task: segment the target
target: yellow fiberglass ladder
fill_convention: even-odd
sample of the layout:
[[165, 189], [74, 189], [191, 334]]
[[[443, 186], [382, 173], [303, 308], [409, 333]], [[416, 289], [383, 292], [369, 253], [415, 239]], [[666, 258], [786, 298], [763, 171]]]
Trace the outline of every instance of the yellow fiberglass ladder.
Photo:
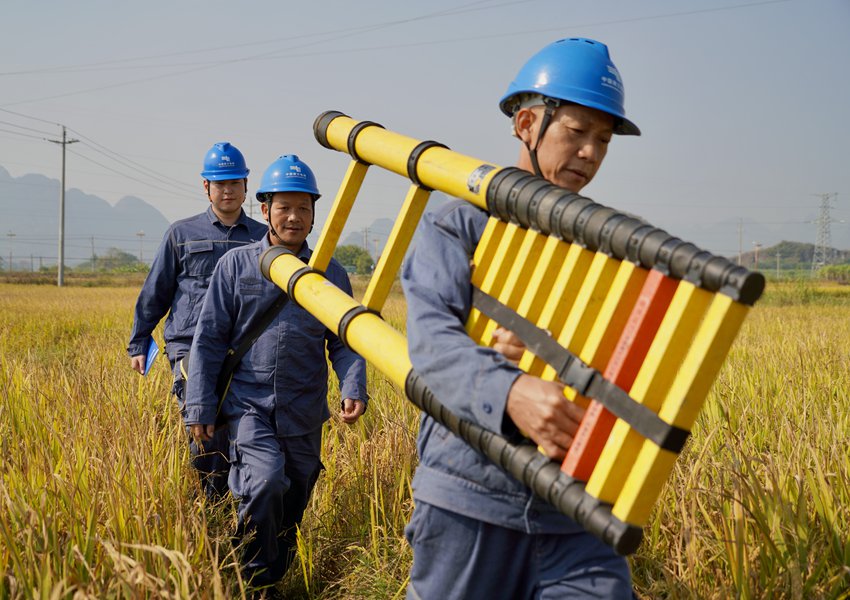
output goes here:
[[[515, 167], [504, 168], [457, 153], [436, 142], [416, 140], [390, 131], [371, 121], [357, 121], [331, 110], [317, 117], [313, 131], [322, 146], [350, 154], [351, 160], [308, 266], [284, 249], [274, 246], [261, 257], [262, 273], [339, 336], [341, 340], [402, 388], [411, 401], [621, 554], [632, 554], [641, 542], [642, 530], [749, 308], [762, 295], [764, 277], [681, 240], [634, 217], [596, 203]], [[381, 319], [380, 313], [432, 190], [465, 200], [491, 214], [473, 258], [473, 307], [466, 325], [469, 335], [479, 343], [488, 345], [497, 322], [518, 334], [527, 347], [519, 368], [545, 379], [563, 381], [568, 398], [587, 408], [574, 442], [562, 464], [551, 461], [529, 443], [515, 443], [450, 413], [429, 391], [411, 367], [404, 335]], [[323, 277], [368, 169], [372, 164], [412, 180], [407, 196], [360, 304], [332, 285]]]

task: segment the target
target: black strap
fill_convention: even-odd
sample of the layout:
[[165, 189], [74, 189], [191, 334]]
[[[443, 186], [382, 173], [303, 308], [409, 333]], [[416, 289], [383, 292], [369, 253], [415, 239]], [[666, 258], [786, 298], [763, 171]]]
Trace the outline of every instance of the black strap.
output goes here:
[[[223, 362], [216, 381], [216, 395], [218, 399], [215, 425], [218, 427], [223, 425], [221, 414], [221, 408], [230, 385], [234, 371], [248, 350], [275, 318], [286, 304], [289, 298], [286, 293], [281, 293], [279, 296], [261, 316], [236, 350], [230, 347]], [[189, 380], [188, 366], [190, 354], [188, 350], [179, 360], [179, 368], [184, 380]]]
[[418, 176], [417, 168], [419, 160], [424, 151], [434, 147], [447, 148], [447, 146], [432, 140], [428, 140], [419, 143], [411, 152], [408, 158], [407, 167], [408, 178], [416, 185], [426, 191], [433, 191], [433, 189], [422, 184]]
[[538, 135], [533, 149], [526, 143], [534, 171], [535, 176], [543, 177], [538, 163], [537, 154], [537, 150], [541, 142], [542, 138], [550, 123], [556, 109], [560, 107], [561, 103], [559, 100], [549, 97], [544, 97], [543, 102], [545, 106], [544, 114], [538, 131]]
[[287, 294], [281, 293], [275, 301], [260, 318], [246, 336], [238, 348], [229, 350], [227, 355], [222, 365], [219, 378], [220, 382], [224, 376], [229, 380], [231, 374], [244, 356], [257, 339], [276, 317], [286, 304], [289, 298]]
[[380, 313], [361, 305], [357, 305], [347, 311], [339, 321], [337, 338], [348, 348], [354, 350], [349, 343], [348, 340], [347, 330], [353, 319], [362, 314], [367, 313], [373, 314], [381, 318]]
[[381, 125], [371, 121], [361, 121], [352, 128], [347, 139], [347, 146], [348, 152], [354, 160], [365, 164], [369, 164], [368, 162], [362, 159], [356, 151], [355, 145], [357, 136], [359, 135], [362, 130], [368, 127], [373, 126], [383, 129], [385, 128]]
[[287, 294], [281, 293], [271, 306], [267, 309], [246, 336], [240, 345], [235, 349], [229, 349], [218, 376], [216, 384], [216, 393], [218, 400], [216, 415], [216, 428], [223, 425], [221, 410], [223, 403], [229, 389], [234, 371], [248, 350], [276, 317], [287, 303], [289, 298]]
[[562, 346], [546, 331], [540, 328], [488, 294], [472, 286], [472, 304], [485, 315], [511, 331], [525, 344], [526, 348], [555, 369], [560, 380], [581, 395], [599, 402], [614, 415], [630, 424], [640, 435], [666, 450], [677, 453], [681, 451], [689, 435], [688, 431], [667, 423], [646, 406], [635, 401], [625, 391], [603, 376], [598, 370], [586, 364], [577, 356]]

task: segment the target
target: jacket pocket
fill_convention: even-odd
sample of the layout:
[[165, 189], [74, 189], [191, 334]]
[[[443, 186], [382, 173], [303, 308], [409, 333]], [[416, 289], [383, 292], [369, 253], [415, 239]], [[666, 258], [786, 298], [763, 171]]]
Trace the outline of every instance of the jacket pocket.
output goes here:
[[212, 273], [215, 266], [215, 260], [213, 248], [213, 242], [209, 240], [201, 240], [187, 242], [186, 259], [185, 271], [188, 276], [195, 277], [209, 277]]

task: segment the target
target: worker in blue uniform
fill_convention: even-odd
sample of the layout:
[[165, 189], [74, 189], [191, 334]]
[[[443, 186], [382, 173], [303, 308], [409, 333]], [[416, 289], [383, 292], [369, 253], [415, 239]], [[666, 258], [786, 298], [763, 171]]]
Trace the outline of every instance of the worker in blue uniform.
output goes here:
[[[405, 534], [414, 552], [407, 598], [428, 599], [632, 598], [629, 566], [623, 557], [534, 494], [528, 488], [427, 415], [423, 414], [418, 441], [420, 461], [413, 480], [414, 512]], [[443, 405], [462, 418], [508, 437], [524, 431], [552, 460], [562, 461], [580, 422], [584, 410], [565, 398], [561, 384], [525, 374], [513, 361], [521, 354], [521, 346], [511, 332], [498, 330], [494, 349], [478, 345], [467, 335], [464, 326], [471, 308], [471, 259], [487, 222], [487, 212], [457, 199], [424, 216], [418, 232], [417, 243], [403, 268], [402, 283], [408, 306], [407, 331], [412, 366]], [[512, 118], [513, 134], [522, 142], [517, 166], [577, 193], [594, 178], [614, 134], [639, 135], [639, 129], [625, 116], [622, 80], [604, 44], [589, 38], [562, 39], [543, 48], [524, 65], [499, 104], [503, 112]]]
[[[336, 335], [291, 299], [252, 345], [235, 370], [220, 411], [230, 438], [230, 491], [239, 500], [237, 537], [243, 542], [241, 550], [243, 572], [254, 586], [272, 585], [282, 578], [293, 559], [297, 529], [322, 466], [320, 459], [322, 424], [329, 418], [327, 353], [340, 383], [339, 418], [349, 424], [356, 422], [367, 406], [365, 361], [342, 343]], [[260, 255], [272, 245], [285, 247], [306, 262], [312, 253], [305, 240], [313, 226], [315, 202], [320, 196], [312, 170], [295, 155], [283, 155], [265, 171], [257, 196], [269, 230], [260, 242], [231, 251], [215, 267], [190, 352], [186, 421], [196, 439], [203, 444], [213, 436], [217, 413], [216, 380], [228, 348], [237, 348], [257, 321], [284, 292], [262, 276], [259, 264]], [[331, 259], [324, 276], [349, 295], [353, 291], [344, 267]]]
[[[164, 336], [166, 353], [174, 375], [172, 392], [183, 409], [185, 383], [179, 367], [180, 361], [190, 348], [202, 302], [215, 265], [228, 250], [260, 240], [266, 231], [266, 225], [248, 217], [241, 208], [246, 198], [248, 169], [243, 154], [228, 142], [218, 142], [205, 155], [201, 175], [209, 206], [205, 212], [176, 222], [167, 229], [136, 302], [133, 326], [128, 347], [132, 369], [143, 375], [146, 371], [146, 359], [152, 331], [165, 316]], [[206, 495], [214, 499], [227, 492], [228, 461], [226, 432], [222, 432], [206, 444], [203, 452], [190, 440], [191, 463], [199, 473]]]

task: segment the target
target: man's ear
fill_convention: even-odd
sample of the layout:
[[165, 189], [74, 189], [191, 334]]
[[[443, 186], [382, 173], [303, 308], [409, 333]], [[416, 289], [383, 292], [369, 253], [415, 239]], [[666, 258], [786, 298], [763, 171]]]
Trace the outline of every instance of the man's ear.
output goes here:
[[261, 202], [261, 212], [264, 220], [268, 223], [269, 221], [269, 203], [265, 202]]
[[536, 113], [529, 107], [518, 109], [514, 116], [514, 130], [517, 137], [526, 144], [530, 144], [532, 139], [532, 128], [537, 119]]
[[204, 179], [203, 181], [203, 185], [205, 192], [206, 195], [211, 202], [210, 192], [210, 184], [209, 180]]

